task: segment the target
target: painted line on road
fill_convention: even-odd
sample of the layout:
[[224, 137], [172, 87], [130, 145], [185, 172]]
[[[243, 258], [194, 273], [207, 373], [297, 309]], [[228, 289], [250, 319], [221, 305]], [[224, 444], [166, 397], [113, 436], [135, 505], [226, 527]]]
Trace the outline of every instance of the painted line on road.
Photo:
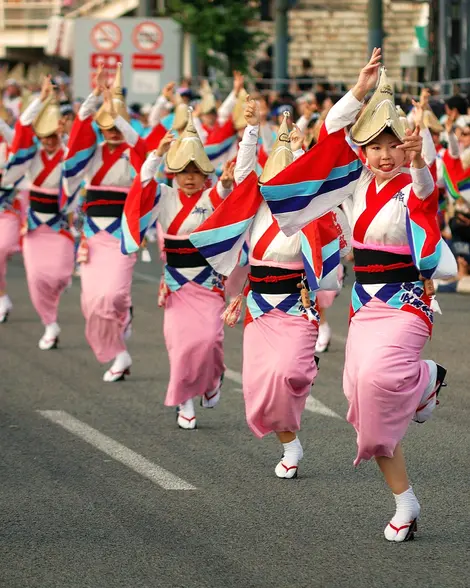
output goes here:
[[43, 410], [36, 411], [50, 421], [60, 426], [71, 433], [85, 441], [102, 452], [146, 478], [155, 484], [160, 486], [166, 490], [197, 490], [194, 486], [159, 466], [153, 463], [130, 449], [63, 411], [48, 410], [42, 411]]

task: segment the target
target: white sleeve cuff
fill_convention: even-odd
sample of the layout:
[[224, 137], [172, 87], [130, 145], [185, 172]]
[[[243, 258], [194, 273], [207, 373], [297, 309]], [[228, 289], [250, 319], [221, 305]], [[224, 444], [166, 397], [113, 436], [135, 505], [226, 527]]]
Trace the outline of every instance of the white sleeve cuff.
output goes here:
[[415, 168], [412, 166], [410, 166], [410, 172], [411, 174], [413, 191], [415, 192], [416, 196], [422, 200], [426, 199], [434, 190], [435, 184], [431, 173], [428, 167], [426, 166], [422, 168]]
[[259, 125], [254, 126], [248, 125], [245, 129], [243, 137], [241, 143], [245, 145], [256, 145], [258, 141], [259, 131]]
[[363, 103], [358, 100], [350, 90], [346, 95], [341, 98], [330, 110], [326, 117], [325, 123], [328, 133], [333, 133], [354, 123]]
[[305, 153], [303, 149], [299, 149], [295, 151], [294, 150], [293, 155], [294, 161], [300, 157]]
[[135, 146], [139, 138], [138, 134], [132, 127], [123, 117], [119, 115], [115, 120], [115, 125], [123, 135], [126, 142], [133, 147]]
[[20, 121], [23, 126], [28, 126], [32, 124], [40, 112], [43, 105], [39, 97], [34, 99], [20, 116]]
[[80, 107], [78, 114], [79, 119], [83, 121], [96, 113], [100, 100], [100, 96], [95, 96], [92, 92], [85, 100]]
[[218, 195], [221, 197], [219, 198], [225, 199], [231, 192], [233, 188], [225, 189], [223, 186], [221, 181], [219, 180], [216, 187]]
[[161, 165], [162, 159], [161, 157], [157, 156], [155, 152], [151, 152], [144, 163], [141, 169], [140, 175], [142, 184], [145, 187], [155, 176], [160, 165]]

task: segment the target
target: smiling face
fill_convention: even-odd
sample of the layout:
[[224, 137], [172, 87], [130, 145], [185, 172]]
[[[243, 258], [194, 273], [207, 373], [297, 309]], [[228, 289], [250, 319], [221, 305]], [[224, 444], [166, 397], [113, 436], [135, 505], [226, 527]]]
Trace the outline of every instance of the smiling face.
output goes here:
[[123, 134], [115, 126], [110, 129], [106, 130], [102, 129], [102, 133], [105, 140], [109, 145], [118, 145], [122, 143], [124, 139]]
[[189, 163], [183, 171], [176, 174], [177, 181], [180, 188], [186, 195], [190, 196], [201, 190], [205, 183], [206, 177], [194, 163]]
[[379, 181], [384, 180], [389, 178], [391, 172], [398, 171], [406, 162], [406, 156], [403, 150], [396, 148], [401, 144], [400, 140], [393, 135], [387, 132], [383, 132], [370, 143], [363, 148], [369, 164]]
[[47, 154], [52, 154], [56, 152], [59, 147], [60, 141], [58, 134], [54, 134], [49, 136], [41, 138], [40, 141], [41, 144]]

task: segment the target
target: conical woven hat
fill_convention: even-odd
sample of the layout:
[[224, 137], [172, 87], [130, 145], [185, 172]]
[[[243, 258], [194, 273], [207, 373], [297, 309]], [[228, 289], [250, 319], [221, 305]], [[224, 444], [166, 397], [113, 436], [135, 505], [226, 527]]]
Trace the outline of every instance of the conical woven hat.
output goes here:
[[201, 96], [200, 108], [201, 114], [208, 114], [216, 109], [216, 100], [211, 88], [206, 79], [201, 86], [200, 92]]
[[188, 123], [188, 105], [183, 102], [180, 96], [176, 97], [177, 102], [174, 111], [174, 117], [172, 127], [175, 131], [181, 132], [185, 128]]
[[382, 67], [378, 85], [373, 95], [361, 114], [359, 118], [352, 128], [350, 134], [352, 141], [359, 146], [363, 146], [368, 144], [387, 128], [390, 128], [400, 141], [403, 141], [405, 134], [405, 127], [396, 109], [393, 88], [386, 75], [385, 69]]
[[214, 173], [214, 168], [205, 151], [201, 140], [194, 125], [192, 114], [192, 108], [186, 106], [188, 113], [188, 122], [180, 138], [171, 145], [167, 155], [167, 170], [172, 173], [178, 173], [183, 171], [190, 163], [194, 163], [203, 174], [208, 175]]
[[246, 101], [248, 94], [244, 88], [239, 92], [235, 106], [232, 114], [234, 125], [236, 130], [240, 130], [244, 129], [247, 125], [244, 116], [244, 112], [246, 104]]
[[19, 63], [16, 65], [8, 72], [7, 77], [8, 80], [13, 80], [19, 84], [24, 84], [25, 80], [25, 67], [23, 63]]
[[440, 123], [438, 119], [432, 110], [424, 110], [424, 123], [425, 127], [429, 129], [431, 132], [440, 133], [444, 131], [444, 126]]
[[55, 97], [51, 96], [45, 103], [35, 120], [33, 124], [33, 128], [36, 134], [40, 138], [48, 137], [58, 132], [60, 117], [60, 109]]
[[[118, 115], [122, 116], [125, 120], [130, 121], [122, 89], [122, 64], [118, 63], [116, 74], [111, 91], [114, 107]], [[115, 120], [105, 109], [104, 103], [95, 115], [95, 120], [100, 128], [103, 130], [109, 130], [115, 126]]]
[[265, 183], [273, 178], [293, 162], [293, 155], [290, 143], [289, 132], [287, 120], [290, 114], [286, 111], [284, 114], [284, 118], [279, 128], [277, 137], [259, 180], [260, 183]]

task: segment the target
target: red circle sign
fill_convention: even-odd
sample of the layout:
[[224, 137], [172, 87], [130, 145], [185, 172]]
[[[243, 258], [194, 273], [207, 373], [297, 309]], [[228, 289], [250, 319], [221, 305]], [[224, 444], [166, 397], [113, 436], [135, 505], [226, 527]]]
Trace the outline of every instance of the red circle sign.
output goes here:
[[139, 23], [134, 29], [132, 35], [132, 42], [139, 51], [146, 52], [151, 52], [157, 49], [163, 43], [163, 31], [157, 24], [150, 21]]
[[113, 51], [120, 45], [122, 38], [122, 34], [118, 25], [111, 21], [102, 21], [93, 27], [90, 35], [91, 37], [91, 41], [95, 47], [97, 49], [101, 51]]

